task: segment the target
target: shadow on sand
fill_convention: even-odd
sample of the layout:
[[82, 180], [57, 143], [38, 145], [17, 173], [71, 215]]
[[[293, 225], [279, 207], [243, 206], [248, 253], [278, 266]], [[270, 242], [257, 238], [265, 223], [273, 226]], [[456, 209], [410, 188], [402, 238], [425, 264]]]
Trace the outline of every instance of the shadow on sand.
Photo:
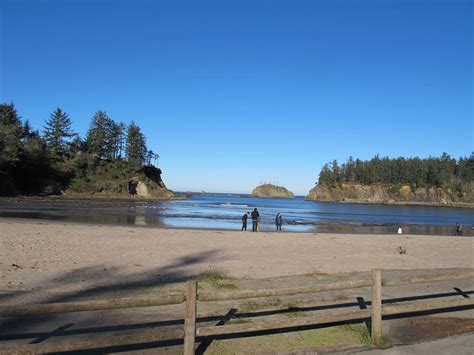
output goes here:
[[[218, 249], [209, 252], [192, 255], [178, 259], [175, 263], [162, 268], [155, 269], [145, 274], [138, 272], [121, 278], [119, 269], [107, 269], [105, 273], [103, 267], [94, 267], [78, 269], [52, 280], [45, 285], [43, 290], [53, 289], [55, 286], [68, 283], [76, 283], [86, 279], [97, 284], [74, 293], [62, 294], [53, 294], [40, 303], [55, 303], [88, 299], [104, 299], [127, 295], [143, 296], [151, 288], [182, 282], [199, 274], [197, 264], [214, 261], [220, 259]], [[157, 320], [145, 322], [128, 322], [125, 318], [117, 324], [104, 326], [101, 312], [82, 312], [88, 314], [81, 321], [93, 326], [78, 326], [71, 322], [66, 322], [58, 326], [62, 319], [57, 315], [49, 315], [30, 317], [14, 317], [0, 319], [0, 341], [17, 341], [21, 343], [37, 344], [53, 338], [75, 335], [89, 335], [110, 332], [173, 326], [182, 326], [184, 322], [181, 316], [170, 319], [159, 319], [161, 314], [156, 314]], [[231, 319], [242, 320], [257, 317], [284, 314], [295, 312], [331, 310], [354, 307], [364, 309], [371, 305], [371, 301], [366, 301], [360, 296], [353, 301], [318, 306], [302, 307], [294, 307], [287, 309], [239, 312], [238, 308], [232, 308], [220, 315], [197, 318], [198, 322], [219, 326], [227, 324]], [[323, 328], [344, 324], [365, 323], [370, 333], [370, 319], [365, 319], [324, 324], [320, 325], [288, 328], [201, 338], [197, 339], [197, 353], [202, 355], [215, 339], [229, 339]], [[183, 339], [173, 339], [165, 341], [71, 352], [77, 354], [105, 353], [182, 346]], [[382, 304], [391, 304], [397, 302], [423, 300], [457, 296], [467, 298], [474, 294], [473, 290], [463, 290], [455, 286], [452, 292], [436, 293], [425, 295], [384, 299]], [[386, 317], [383, 319], [391, 319], [429, 315], [440, 313], [473, 309], [473, 306], [463, 306], [432, 311], [418, 312]], [[0, 295], [0, 302], [15, 303], [16, 293]], [[108, 281], [113, 279], [121, 281]]]

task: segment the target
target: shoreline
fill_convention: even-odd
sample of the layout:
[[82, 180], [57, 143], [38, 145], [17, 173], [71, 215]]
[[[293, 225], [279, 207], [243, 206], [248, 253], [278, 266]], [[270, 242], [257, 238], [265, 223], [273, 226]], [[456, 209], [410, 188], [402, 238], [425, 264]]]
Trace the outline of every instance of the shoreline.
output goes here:
[[[175, 193], [175, 197], [167, 199], [126, 196], [121, 195], [79, 194], [49, 195], [42, 196], [38, 195], [0, 196], [0, 200], [16, 199], [23, 200], [45, 200], [49, 199], [56, 200], [84, 200], [88, 201], [93, 200], [104, 201], [102, 200], [122, 201], [126, 202], [137, 201], [149, 202], [164, 201], [185, 200], [190, 199], [188, 193], [172, 191]], [[355, 205], [359, 204], [363, 205], [402, 206], [442, 207], [447, 208], [459, 208], [474, 209], [474, 203], [461, 203], [445, 204], [429, 202], [402, 201], [382, 202], [373, 202], [358, 200], [346, 200], [328, 201], [309, 199], [304, 196], [295, 196], [291, 198], [285, 197], [256, 197], [249, 194], [245, 197], [254, 198], [261, 198], [290, 199], [301, 198], [306, 201], [327, 204], [333, 204], [338, 203], [342, 204]], [[211, 192], [203, 194], [199, 192], [195, 192], [196, 195], [231, 195], [240, 196], [244, 194], [220, 193], [211, 193]]]
[[[347, 235], [366, 235], [378, 237], [399, 236], [396, 231], [398, 224], [360, 224], [347, 222], [327, 221], [313, 225], [313, 230], [291, 231], [285, 230], [283, 224], [283, 231], [279, 232], [275, 231], [273, 226], [270, 228], [268, 224], [256, 234], [260, 233], [281, 234], [279, 233], [292, 234], [324, 234]], [[212, 231], [229, 232], [241, 232], [240, 229], [236, 229], [196, 227], [190, 227], [174, 226], [163, 224], [148, 224], [132, 223], [128, 224], [107, 222], [77, 221], [58, 218], [11, 217], [0, 216], [0, 223], [26, 223], [49, 224], [57, 224], [81, 226], [99, 227], [104, 226], [117, 227], [143, 228], [173, 230], [182, 230], [186, 231], [193, 230], [214, 232]], [[403, 228], [407, 229], [412, 232], [405, 233], [400, 236], [410, 235], [415, 237], [434, 236], [444, 238], [454, 236], [454, 234], [445, 234], [419, 233], [419, 229], [431, 229], [454, 230], [453, 226], [435, 225], [403, 225]], [[462, 238], [474, 237], [474, 229], [470, 228], [466, 229], [463, 236], [456, 236]], [[255, 234], [251, 230], [251, 225], [249, 225], [247, 231], [242, 233]], [[418, 234], [413, 232], [418, 230]]]
[[308, 199], [305, 196], [304, 200], [307, 201], [328, 204], [338, 203], [343, 204], [355, 205], [359, 204], [364, 205], [375, 205], [392, 206], [390, 205], [397, 206], [412, 206], [433, 207], [456, 208], [461, 208], [474, 209], [474, 204], [463, 204], [465, 203], [459, 204], [460, 203], [452, 204], [441, 204], [429, 202], [414, 202], [404, 201], [382, 202], [377, 202], [359, 201], [352, 200], [350, 201], [346, 200], [328, 201]]

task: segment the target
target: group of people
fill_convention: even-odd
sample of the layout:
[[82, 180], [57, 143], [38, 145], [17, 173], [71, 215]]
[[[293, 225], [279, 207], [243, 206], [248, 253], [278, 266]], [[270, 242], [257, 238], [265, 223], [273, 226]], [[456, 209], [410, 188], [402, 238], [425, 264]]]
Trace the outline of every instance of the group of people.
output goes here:
[[463, 236], [463, 225], [459, 223], [456, 223], [455, 236]]
[[[251, 213], [250, 212], [246, 212], [241, 218], [242, 222], [242, 226], [241, 230], [243, 231], [247, 231], [247, 223], [249, 216], [251, 217], [252, 221], [252, 231], [254, 232], [258, 232], [259, 230], [260, 219], [260, 215], [256, 207]], [[275, 218], [275, 222], [276, 228], [277, 231], [281, 231], [282, 224], [283, 222], [281, 213], [278, 212]]]

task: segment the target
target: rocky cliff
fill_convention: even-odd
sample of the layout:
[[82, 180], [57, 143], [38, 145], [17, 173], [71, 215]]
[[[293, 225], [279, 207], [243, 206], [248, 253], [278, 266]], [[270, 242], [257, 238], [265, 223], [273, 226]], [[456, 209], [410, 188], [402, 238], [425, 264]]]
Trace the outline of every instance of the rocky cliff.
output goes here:
[[451, 205], [474, 205], [474, 184], [472, 183], [466, 188], [464, 193], [457, 193], [449, 189], [445, 189], [433, 187], [425, 188], [413, 188], [407, 185], [400, 186], [348, 184], [342, 184], [332, 187], [325, 184], [318, 184], [310, 190], [305, 199], [312, 200], [334, 202], [352, 202], [356, 203], [360, 202], [367, 203], [393, 203]]
[[285, 187], [272, 185], [273, 184], [265, 184], [263, 185], [257, 186], [257, 187], [253, 189], [252, 194], [253, 197], [261, 197], [282, 198], [290, 198], [294, 197], [294, 194], [286, 189]]
[[150, 166], [146, 166], [138, 172], [138, 174], [130, 179], [128, 185], [128, 193], [133, 196], [136, 196], [146, 198], [167, 199], [171, 199], [175, 197], [175, 195], [172, 191], [167, 189], [161, 177], [162, 173], [160, 169]]

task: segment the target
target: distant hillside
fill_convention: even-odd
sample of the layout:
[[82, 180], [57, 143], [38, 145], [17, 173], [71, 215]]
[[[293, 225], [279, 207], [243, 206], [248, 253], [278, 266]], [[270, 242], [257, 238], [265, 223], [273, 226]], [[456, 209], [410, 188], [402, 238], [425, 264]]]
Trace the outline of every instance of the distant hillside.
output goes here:
[[350, 184], [345, 183], [332, 186], [324, 183], [315, 186], [306, 197], [306, 199], [319, 201], [334, 202], [395, 203], [420, 204], [449, 205], [459, 205], [474, 206], [474, 183], [461, 194], [457, 193], [450, 189], [446, 189], [434, 187], [422, 187], [413, 189], [408, 185], [372, 185]]
[[417, 157], [407, 158], [402, 157], [391, 159], [387, 157], [380, 158], [377, 154], [372, 160], [364, 161], [350, 157], [347, 162], [340, 165], [335, 161], [324, 165], [320, 173], [318, 182], [305, 198], [312, 200], [381, 203], [410, 203], [448, 205], [474, 205], [474, 154], [468, 157], [462, 157], [457, 160], [445, 153], [440, 157], [432, 157], [421, 159]]
[[252, 194], [253, 197], [261, 197], [284, 198], [290, 198], [294, 197], [294, 194], [286, 189], [285, 187], [273, 185], [271, 184], [263, 184], [253, 189]]

